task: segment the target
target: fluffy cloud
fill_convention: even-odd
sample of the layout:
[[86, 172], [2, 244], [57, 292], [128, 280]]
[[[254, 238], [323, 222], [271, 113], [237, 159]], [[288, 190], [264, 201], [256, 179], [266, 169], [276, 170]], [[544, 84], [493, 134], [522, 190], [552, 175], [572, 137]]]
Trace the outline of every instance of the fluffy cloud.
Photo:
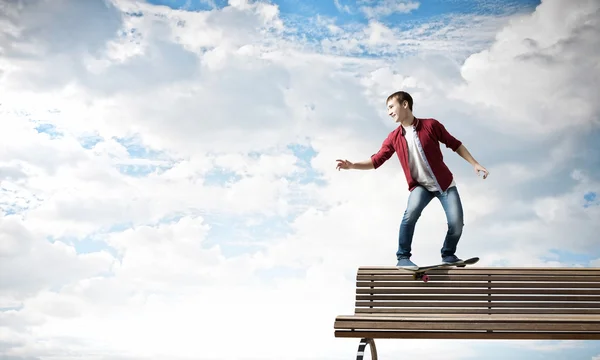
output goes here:
[[25, 223], [14, 215], [0, 217], [0, 256], [3, 260], [0, 266], [0, 282], [2, 286], [0, 293], [0, 307], [14, 307], [31, 296], [45, 289], [58, 289], [75, 281], [110, 272], [114, 259], [111, 255], [103, 251], [86, 254], [77, 254], [75, 248], [60, 241], [50, 243], [40, 232], [27, 228]]
[[[599, 24], [596, 2], [544, 2], [533, 13], [500, 20], [480, 15], [469, 23], [469, 16], [402, 29], [376, 22], [346, 28], [324, 20], [316, 38], [302, 39], [302, 27], [292, 28], [274, 4], [231, 0], [227, 6], [203, 12], [177, 11], [140, 2], [122, 0], [101, 5], [39, 2], [4, 5], [2, 48], [0, 148], [0, 339], [3, 357], [34, 358], [72, 356], [132, 359], [185, 358], [317, 358], [319, 353], [336, 360], [354, 356], [357, 342], [333, 338], [334, 315], [352, 312], [355, 268], [365, 264], [394, 264], [399, 222], [407, 202], [406, 182], [395, 157], [375, 172], [335, 172], [335, 159], [364, 160], [377, 151], [392, 125], [382, 104], [389, 93], [406, 88], [415, 98], [415, 115], [439, 118], [493, 174], [483, 182], [462, 158], [445, 149], [444, 156], [456, 176], [466, 213], [465, 232], [458, 249], [460, 257], [480, 256], [485, 265], [585, 266], [592, 263], [562, 257], [562, 253], [595, 254], [600, 209], [589, 194], [600, 192], [598, 175], [581, 160], [581, 129], [597, 129], [598, 110], [590, 94], [597, 75], [597, 40], [588, 34]], [[413, 246], [416, 263], [437, 262], [446, 227], [442, 206], [435, 199], [420, 218]], [[436, 356], [438, 349], [423, 342], [383, 342], [377, 345], [381, 356]], [[454, 342], [444, 345], [459, 358], [482, 351], [468, 343]], [[558, 14], [570, 14], [565, 22], [549, 26]], [[75, 22], [55, 21], [66, 11]], [[376, 59], [355, 54], [381, 54]], [[552, 30], [538, 34], [540, 25]], [[466, 50], [473, 55], [461, 63]], [[506, 83], [519, 85], [507, 92]], [[87, 21], [92, 10], [96, 20]]]
[[[5, 73], [3, 83], [9, 81], [12, 87], [24, 90], [33, 89], [46, 90], [63, 87], [74, 81], [82, 81], [85, 74], [85, 59], [89, 56], [97, 56], [104, 52], [107, 41], [115, 37], [120, 28], [123, 14], [110, 1], [97, 1], [88, 3], [65, 0], [54, 1], [44, 0], [27, 0], [6, 3], [2, 6], [4, 15], [0, 16], [0, 22], [5, 30], [0, 35], [0, 45], [3, 55], [0, 63], [13, 70]], [[87, 16], [95, 13], [94, 17]]]
[[[384, 17], [394, 13], [408, 13], [419, 8], [420, 4], [419, 2], [409, 1], [402, 1], [386, 0], [374, 6], [361, 6], [360, 9], [368, 18], [380, 17]], [[364, 0], [360, 2], [368, 5], [372, 4], [374, 2], [369, 0]]]
[[493, 117], [496, 130], [516, 134], [551, 135], [561, 131], [585, 132], [599, 124], [600, 107], [597, 102], [600, 73], [597, 64], [600, 53], [600, 39], [597, 35], [600, 31], [600, 3], [592, 0], [581, 0], [567, 3], [546, 1], [539, 5], [533, 15], [522, 15], [511, 20], [510, 24], [497, 34], [495, 43], [489, 48], [468, 58], [460, 71], [467, 82], [455, 92], [455, 97], [470, 103], [480, 103], [491, 108], [499, 114]]

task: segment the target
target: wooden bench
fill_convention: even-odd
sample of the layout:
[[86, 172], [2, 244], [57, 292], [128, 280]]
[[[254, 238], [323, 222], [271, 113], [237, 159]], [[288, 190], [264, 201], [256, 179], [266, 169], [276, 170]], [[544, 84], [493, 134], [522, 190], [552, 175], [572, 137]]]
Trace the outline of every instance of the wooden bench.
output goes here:
[[430, 278], [428, 282], [413, 279], [412, 272], [391, 267], [359, 267], [357, 276], [355, 315], [338, 315], [334, 321], [335, 338], [360, 338], [357, 360], [362, 360], [366, 345], [370, 346], [372, 360], [377, 360], [377, 355], [374, 339], [402, 338], [407, 339], [490, 339], [555, 340], [600, 340], [600, 268], [499, 268], [476, 267], [437, 269], [428, 272]]

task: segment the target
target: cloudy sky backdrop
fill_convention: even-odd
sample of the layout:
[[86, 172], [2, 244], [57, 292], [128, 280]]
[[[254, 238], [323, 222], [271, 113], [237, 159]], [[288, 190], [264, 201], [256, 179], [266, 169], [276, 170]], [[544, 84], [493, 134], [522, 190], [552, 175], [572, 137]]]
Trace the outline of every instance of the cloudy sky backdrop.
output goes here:
[[[400, 89], [413, 94], [415, 116], [438, 118], [492, 174], [483, 181], [462, 158], [443, 147], [444, 156], [455, 176], [465, 209], [465, 228], [457, 254], [462, 257], [480, 256], [482, 266], [600, 266], [600, 95], [600, 3], [596, 0], [423, 0], [282, 0], [278, 1], [220, 0], [17, 0], [0, 2], [0, 358], [5, 359], [273, 359], [353, 359], [359, 340], [333, 338], [334, 316], [353, 313], [355, 269], [362, 265], [395, 265], [398, 226], [409, 194], [399, 162], [395, 156], [377, 171], [335, 171], [335, 159], [365, 160], [378, 149], [395, 125], [386, 114], [385, 97]], [[378, 341], [380, 358], [509, 359], [571, 359], [600, 359], [600, 346], [592, 342], [389, 341]], [[413, 259], [418, 264], [437, 263], [446, 228], [443, 210], [435, 199], [422, 215], [415, 232]]]

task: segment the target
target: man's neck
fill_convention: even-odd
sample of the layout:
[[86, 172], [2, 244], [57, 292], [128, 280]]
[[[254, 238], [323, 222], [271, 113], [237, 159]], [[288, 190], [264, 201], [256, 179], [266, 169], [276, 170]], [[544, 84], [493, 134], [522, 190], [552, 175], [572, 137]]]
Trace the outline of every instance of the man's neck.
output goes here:
[[407, 126], [411, 126], [414, 122], [414, 118], [415, 119], [413, 115], [412, 115], [407, 119], [403, 119], [405, 120], [401, 121], [401, 125], [407, 127]]

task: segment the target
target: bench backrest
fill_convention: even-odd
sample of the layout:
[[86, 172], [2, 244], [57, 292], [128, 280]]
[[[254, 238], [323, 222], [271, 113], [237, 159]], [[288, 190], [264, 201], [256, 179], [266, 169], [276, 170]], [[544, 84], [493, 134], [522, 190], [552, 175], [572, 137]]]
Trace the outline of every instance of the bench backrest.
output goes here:
[[600, 314], [600, 268], [496, 268], [476, 267], [441, 269], [429, 271], [429, 281], [414, 280], [411, 272], [393, 267], [360, 267], [357, 274], [356, 313], [369, 314], [396, 314], [419, 313], [452, 314]]

